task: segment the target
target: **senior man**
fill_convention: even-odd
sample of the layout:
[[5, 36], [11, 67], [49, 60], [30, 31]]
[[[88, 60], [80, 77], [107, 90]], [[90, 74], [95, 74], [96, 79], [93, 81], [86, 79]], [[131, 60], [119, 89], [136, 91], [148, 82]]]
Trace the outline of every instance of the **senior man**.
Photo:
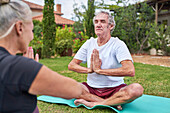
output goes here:
[[[75, 102], [76, 105], [80, 104], [84, 104], [89, 107], [92, 107], [96, 105], [106, 105], [117, 106], [117, 109], [122, 110], [122, 109], [121, 105], [132, 101], [139, 97], [143, 94], [143, 88], [140, 84], [136, 83], [131, 83], [133, 84], [127, 85], [125, 84], [123, 79], [128, 76], [130, 77], [134, 77], [135, 75], [135, 69], [134, 67], [132, 58], [130, 53], [125, 43], [119, 39], [114, 37], [111, 37], [111, 33], [113, 30], [115, 26], [115, 22], [113, 17], [108, 13], [103, 11], [101, 11], [95, 16], [93, 20], [95, 29], [95, 34], [97, 35], [97, 39], [92, 37], [84, 43], [68, 66], [69, 70], [71, 70], [80, 73], [87, 73], [88, 75], [87, 79], [87, 83], [85, 82], [81, 83], [84, 90], [82, 94]], [[86, 61], [87, 63], [87, 68], [85, 67], [80, 66], [80, 63]]]

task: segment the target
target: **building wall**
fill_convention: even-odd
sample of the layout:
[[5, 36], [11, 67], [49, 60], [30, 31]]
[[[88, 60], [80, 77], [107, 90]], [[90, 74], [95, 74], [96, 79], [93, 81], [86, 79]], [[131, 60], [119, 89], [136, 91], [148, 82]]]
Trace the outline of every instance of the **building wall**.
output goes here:
[[[161, 24], [167, 23], [168, 26], [170, 26], [170, 9], [169, 11], [160, 13], [158, 17], [158, 22], [161, 22]], [[167, 21], [167, 22], [166, 23], [166, 21]]]
[[32, 10], [32, 17], [41, 15], [42, 13], [43, 15], [43, 12], [39, 10]]

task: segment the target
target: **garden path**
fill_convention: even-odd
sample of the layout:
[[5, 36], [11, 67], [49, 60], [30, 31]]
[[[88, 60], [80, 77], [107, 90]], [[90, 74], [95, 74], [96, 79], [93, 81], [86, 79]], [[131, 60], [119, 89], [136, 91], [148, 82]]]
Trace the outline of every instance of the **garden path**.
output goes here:
[[147, 64], [158, 65], [168, 67], [170, 67], [170, 56], [159, 56], [145, 55], [132, 55], [134, 62], [137, 62]]

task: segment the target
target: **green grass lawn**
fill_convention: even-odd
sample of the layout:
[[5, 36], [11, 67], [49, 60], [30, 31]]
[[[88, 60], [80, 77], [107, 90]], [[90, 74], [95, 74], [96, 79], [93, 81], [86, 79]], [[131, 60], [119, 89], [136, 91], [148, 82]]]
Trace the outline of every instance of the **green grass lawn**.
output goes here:
[[[159, 96], [166, 97], [170, 98], [170, 68], [153, 65], [144, 64], [138, 63], [134, 63], [136, 71], [136, 73], [135, 77], [125, 77], [125, 83], [127, 84], [136, 83], [140, 83], [144, 88], [144, 94]], [[86, 81], [87, 74], [79, 74], [75, 72], [71, 71], [69, 71], [67, 67], [69, 63], [72, 59], [72, 57], [60, 57], [62, 58], [47, 59], [43, 59], [39, 62], [45, 65], [54, 71], [55, 71], [63, 75], [74, 79], [80, 82]], [[87, 110], [86, 108], [82, 107], [76, 108], [72, 108], [68, 106], [64, 105], [54, 104], [47, 103], [40, 101], [38, 101], [38, 105], [40, 112], [41, 113], [109, 113], [114, 111], [110, 109], [99, 109]], [[82, 64], [80, 65], [86, 66], [86, 64]]]

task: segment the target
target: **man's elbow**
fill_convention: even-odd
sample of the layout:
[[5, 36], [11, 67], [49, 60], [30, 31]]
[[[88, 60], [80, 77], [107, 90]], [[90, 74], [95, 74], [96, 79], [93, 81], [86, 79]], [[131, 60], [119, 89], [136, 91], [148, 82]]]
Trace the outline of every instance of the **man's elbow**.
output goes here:
[[72, 66], [73, 68], [71, 61], [68, 65], [68, 69], [71, 70], [72, 70]]
[[135, 70], [134, 69], [130, 69], [129, 71], [129, 75], [130, 77], [134, 77], [135, 75]]

